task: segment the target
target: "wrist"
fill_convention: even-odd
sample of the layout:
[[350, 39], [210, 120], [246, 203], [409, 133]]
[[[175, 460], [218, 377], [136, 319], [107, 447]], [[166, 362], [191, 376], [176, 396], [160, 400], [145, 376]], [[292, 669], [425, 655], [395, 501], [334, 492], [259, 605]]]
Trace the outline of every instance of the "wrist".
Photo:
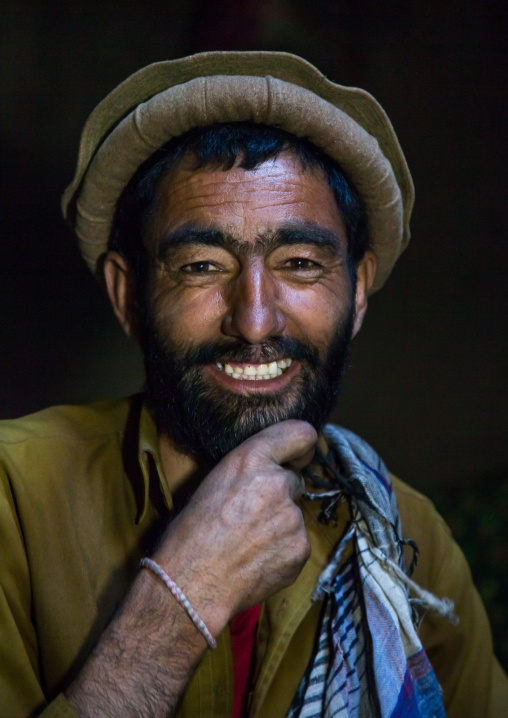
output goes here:
[[[204, 623], [213, 638], [217, 638], [228, 623], [234, 612], [234, 607], [229, 605], [225, 588], [218, 588], [212, 580], [212, 572], [205, 572], [183, 567], [175, 559], [167, 561], [160, 551], [151, 557], [185, 596], [190, 605]], [[166, 593], [165, 600], [178, 603], [177, 599], [170, 592], [160, 579], [157, 580]], [[183, 612], [187, 611], [181, 604], [178, 608]]]
[[187, 613], [197, 629], [205, 639], [210, 649], [216, 649], [216, 643], [215, 639], [211, 634], [206, 625], [197, 612], [192, 606], [183, 592], [179, 587], [153, 559], [145, 557], [141, 561], [140, 566], [150, 571], [160, 579], [177, 602]]

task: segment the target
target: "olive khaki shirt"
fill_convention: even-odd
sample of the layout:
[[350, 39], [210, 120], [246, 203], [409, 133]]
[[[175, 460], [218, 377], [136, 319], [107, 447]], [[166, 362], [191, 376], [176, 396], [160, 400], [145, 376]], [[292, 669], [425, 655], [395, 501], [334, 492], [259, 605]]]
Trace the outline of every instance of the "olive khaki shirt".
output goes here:
[[[148, 554], [174, 510], [170, 490], [162, 469], [156, 430], [140, 396], [127, 400], [101, 402], [83, 407], [57, 407], [20, 419], [0, 423], [0, 715], [10, 718], [77, 716], [61, 694], [82, 666], [136, 575], [141, 557]], [[462, 554], [429, 501], [397, 479], [393, 479], [405, 536], [417, 541], [421, 556], [414, 578], [425, 589], [454, 600], [460, 623], [455, 627], [439, 616], [426, 616], [419, 633], [443, 690], [445, 707], [450, 718], [508, 716], [508, 681], [493, 657], [489, 624]], [[262, 610], [255, 648], [255, 679], [249, 701], [251, 717], [284, 718], [311, 655], [319, 620], [320, 604], [311, 604], [311, 595], [318, 578], [347, 521], [347, 507], [343, 503], [337, 527], [317, 523], [318, 506], [302, 499], [301, 505], [313, 552], [295, 584], [267, 600]], [[222, 718], [232, 716], [233, 674], [229, 633], [226, 628], [218, 638], [217, 649], [206, 653], [187, 689], [177, 718]]]

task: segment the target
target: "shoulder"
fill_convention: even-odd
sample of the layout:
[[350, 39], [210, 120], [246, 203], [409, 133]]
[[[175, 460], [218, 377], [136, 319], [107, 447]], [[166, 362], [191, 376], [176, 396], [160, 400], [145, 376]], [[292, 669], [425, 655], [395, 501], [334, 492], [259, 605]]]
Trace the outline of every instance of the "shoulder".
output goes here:
[[31, 442], [56, 440], [79, 441], [86, 441], [123, 430], [129, 409], [129, 399], [118, 399], [95, 402], [91, 404], [82, 406], [56, 406], [19, 418], [0, 421], [0, 450], [8, 451], [20, 444]]
[[[453, 601], [459, 622], [456, 627], [434, 613], [426, 615], [420, 627], [420, 637], [442, 687], [447, 715], [453, 718], [466, 715], [477, 716], [483, 715], [496, 716], [501, 715], [495, 705], [505, 705], [508, 698], [508, 681], [493, 656], [490, 628], [485, 609], [473, 583], [469, 566], [461, 550], [455, 541], [450, 530], [429, 499], [392, 475], [392, 483], [397, 497], [404, 536], [413, 539], [419, 547], [420, 557], [413, 578], [421, 586], [441, 598], [448, 597]], [[491, 705], [489, 709], [489, 694]]]
[[[506, 678], [493, 659], [490, 630], [486, 613], [472, 580], [470, 569], [462, 552], [453, 538], [450, 530], [429, 499], [418, 491], [388, 472], [374, 450], [367, 443], [348, 430], [332, 427], [332, 440], [337, 439], [340, 446], [352, 452], [363, 463], [379, 467], [379, 485], [385, 483], [385, 487], [392, 497], [392, 503], [396, 503], [401, 523], [402, 537], [415, 541], [419, 550], [419, 561], [412, 577], [417, 584], [440, 598], [449, 597], [454, 603], [459, 625], [453, 625], [441, 616], [431, 613], [426, 614], [420, 626], [420, 637], [442, 687], [447, 716], [454, 718], [465, 715], [500, 715], [496, 709], [487, 710], [489, 693], [493, 704], [505, 705], [508, 694]], [[493, 675], [497, 676], [491, 693], [491, 684]], [[405, 558], [409, 566], [411, 556], [409, 551]]]
[[396, 497], [404, 535], [411, 538], [410, 534], [415, 533], [428, 538], [429, 521], [432, 529], [442, 532], [451, 539], [451, 532], [443, 519], [437, 511], [434, 505], [430, 499], [391, 473], [390, 474], [390, 481]]
[[457, 591], [462, 586], [471, 584], [471, 576], [469, 567], [449, 528], [430, 499], [392, 474], [390, 478], [396, 498], [404, 538], [413, 540], [419, 548], [419, 559], [414, 578], [423, 587], [437, 594], [441, 597]]
[[[69, 527], [69, 537], [81, 527], [94, 525], [99, 533], [104, 512], [117, 508], [120, 501], [125, 500], [134, 514], [136, 509], [130, 485], [125, 479], [127, 470], [125, 460], [126, 438], [133, 401], [123, 399], [99, 402], [85, 406], [57, 406], [22, 418], [0, 422], [0, 523], [9, 534], [3, 541], [8, 543], [13, 535], [22, 535], [26, 546], [36, 547], [42, 538], [49, 543], [48, 536], [56, 537]], [[137, 442], [132, 443], [137, 455]], [[0, 546], [3, 540], [0, 529]]]
[[127, 399], [100, 401], [84, 406], [56, 406], [21, 418], [0, 421], [0, 484], [8, 494], [13, 493], [19, 505], [30, 496], [30, 501], [42, 500], [41, 491], [46, 502], [71, 485], [76, 492], [79, 483], [88, 482], [93, 484], [93, 478], [104, 474], [106, 463], [108, 475], [122, 470], [123, 437], [127, 426], [131, 401]]

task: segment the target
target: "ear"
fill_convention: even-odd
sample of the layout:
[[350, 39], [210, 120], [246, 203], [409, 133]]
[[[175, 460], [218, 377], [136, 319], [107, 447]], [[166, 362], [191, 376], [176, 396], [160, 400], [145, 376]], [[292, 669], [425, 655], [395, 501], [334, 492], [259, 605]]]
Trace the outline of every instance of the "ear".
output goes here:
[[136, 294], [136, 280], [131, 266], [119, 253], [112, 251], [105, 256], [103, 265], [104, 277], [108, 295], [114, 310], [115, 314], [126, 334], [137, 342], [139, 341], [139, 311]]
[[368, 300], [368, 296], [373, 284], [377, 267], [377, 260], [375, 255], [371, 250], [367, 250], [357, 266], [357, 281], [355, 301], [355, 318], [353, 332], [354, 337], [361, 328], [365, 314], [367, 310]]

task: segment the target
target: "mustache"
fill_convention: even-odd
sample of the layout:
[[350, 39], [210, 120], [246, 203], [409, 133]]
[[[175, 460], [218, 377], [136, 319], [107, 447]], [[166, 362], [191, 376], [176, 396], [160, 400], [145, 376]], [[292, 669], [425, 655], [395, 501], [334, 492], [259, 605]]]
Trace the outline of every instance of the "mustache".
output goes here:
[[247, 345], [241, 342], [213, 343], [204, 344], [186, 351], [185, 358], [182, 362], [186, 367], [193, 365], [204, 365], [212, 363], [267, 363], [285, 358], [307, 362], [313, 369], [319, 366], [319, 355], [317, 350], [296, 339], [289, 337], [279, 337], [266, 340], [256, 345]]

